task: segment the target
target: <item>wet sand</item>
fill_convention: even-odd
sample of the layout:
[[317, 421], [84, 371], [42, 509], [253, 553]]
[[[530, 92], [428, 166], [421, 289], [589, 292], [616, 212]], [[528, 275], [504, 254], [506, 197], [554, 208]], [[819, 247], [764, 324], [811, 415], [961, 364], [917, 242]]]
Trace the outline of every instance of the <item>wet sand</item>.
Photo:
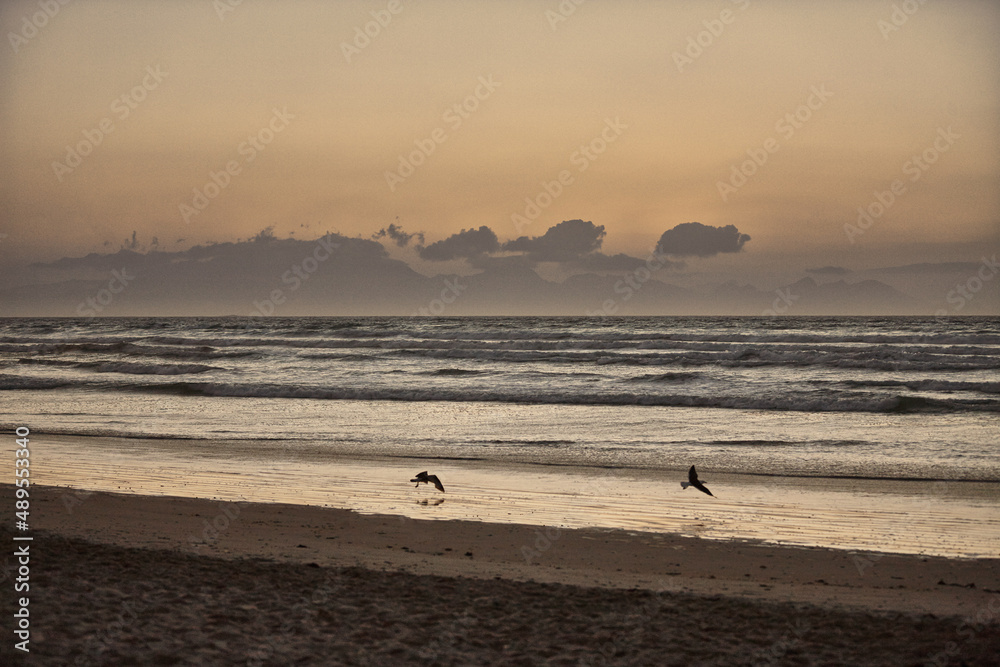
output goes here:
[[[261, 443], [232, 441], [210, 446], [198, 441], [56, 436], [45, 435], [32, 453], [32, 478], [40, 484], [139, 494], [217, 498], [221, 500], [303, 504], [349, 509], [368, 514], [392, 514], [406, 517], [587, 528], [613, 528], [715, 539], [758, 539], [777, 544], [943, 556], [1000, 557], [1000, 505], [996, 484], [952, 481], [924, 482], [851, 479], [763, 477], [699, 470], [716, 497], [711, 499], [695, 490], [682, 491], [679, 482], [686, 479], [686, 468], [673, 471], [489, 463], [477, 460], [401, 458], [354, 459], [319, 451], [307, 457], [292, 445], [286, 450], [259, 450]], [[414, 498], [433, 498], [435, 493], [416, 492], [407, 479], [427, 468], [440, 475], [447, 489], [445, 504], [431, 508], [414, 504]]]
[[[406, 518], [303, 505], [219, 502], [201, 499], [84, 492], [36, 485], [32, 490], [32, 635], [33, 664], [70, 664], [70, 656], [83, 656], [83, 664], [590, 664], [993, 664], [1000, 651], [1000, 560], [956, 559], [775, 546], [743, 541], [706, 540], [659, 533]], [[4, 502], [10, 502], [12, 488], [3, 486]]]

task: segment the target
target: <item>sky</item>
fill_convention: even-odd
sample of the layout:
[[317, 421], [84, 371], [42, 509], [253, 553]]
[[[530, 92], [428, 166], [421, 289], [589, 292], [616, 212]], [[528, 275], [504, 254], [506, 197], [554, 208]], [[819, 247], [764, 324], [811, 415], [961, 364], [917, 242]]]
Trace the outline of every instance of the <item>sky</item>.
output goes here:
[[[625, 0], [413, 1], [328, 2], [245, 0], [35, 2], [2, 3], [0, 198], [0, 259], [7, 284], [19, 284], [41, 264], [123, 249], [181, 253], [199, 245], [246, 241], [266, 229], [278, 239], [315, 240], [328, 233], [381, 242], [387, 254], [423, 276], [474, 274], [505, 260], [552, 282], [597, 269], [625, 271], [659, 253], [669, 257], [655, 279], [695, 289], [733, 282], [769, 291], [803, 278], [860, 280], [896, 267], [918, 266], [910, 280], [887, 281], [934, 312], [957, 285], [980, 274], [980, 304], [998, 304], [991, 258], [1000, 245], [1000, 5], [984, 0], [921, 3], [878, 0], [813, 3], [753, 0], [686, 2]], [[446, 256], [425, 249], [486, 226], [497, 245]], [[662, 244], [694, 230], [732, 243], [706, 253]], [[580, 249], [560, 257], [538, 248], [563, 242], [551, 230], [580, 231]], [[935, 282], [926, 265], [960, 267]]]

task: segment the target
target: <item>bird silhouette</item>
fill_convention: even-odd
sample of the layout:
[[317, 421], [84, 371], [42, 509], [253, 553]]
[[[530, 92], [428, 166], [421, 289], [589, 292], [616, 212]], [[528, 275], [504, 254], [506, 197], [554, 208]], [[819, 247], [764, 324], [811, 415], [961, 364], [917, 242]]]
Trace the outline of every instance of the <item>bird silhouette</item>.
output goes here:
[[437, 475], [429, 475], [427, 471], [424, 471], [417, 474], [416, 477], [410, 480], [412, 482], [416, 482], [416, 487], [419, 487], [419, 483], [432, 483], [439, 491], [444, 492], [445, 490]]
[[688, 482], [681, 482], [682, 489], [685, 489], [691, 486], [709, 495], [714, 497], [710, 490], [698, 479], [697, 473], [694, 465], [692, 465], [688, 473]]

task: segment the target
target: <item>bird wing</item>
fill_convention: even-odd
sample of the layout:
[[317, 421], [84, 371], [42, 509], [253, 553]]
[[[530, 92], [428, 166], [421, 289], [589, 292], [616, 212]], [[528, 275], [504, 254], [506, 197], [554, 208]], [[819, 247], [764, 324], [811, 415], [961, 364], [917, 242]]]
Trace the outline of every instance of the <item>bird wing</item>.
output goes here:
[[432, 482], [437, 489], [442, 492], [445, 492], [443, 485], [440, 481], [436, 475], [429, 475], [427, 478], [428, 481]]
[[710, 490], [701, 482], [697, 480], [691, 485], [703, 492], [709, 495], [714, 497]]
[[694, 465], [693, 464], [689, 470], [689, 481], [690, 485], [707, 494], [714, 497], [710, 490], [698, 479], [697, 473]]

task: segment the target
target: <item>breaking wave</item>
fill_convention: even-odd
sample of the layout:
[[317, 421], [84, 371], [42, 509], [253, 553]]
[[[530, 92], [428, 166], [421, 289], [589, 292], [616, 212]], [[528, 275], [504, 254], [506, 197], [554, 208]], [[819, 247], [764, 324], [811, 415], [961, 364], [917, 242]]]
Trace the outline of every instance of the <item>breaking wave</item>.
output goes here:
[[152, 385], [131, 386], [131, 390], [222, 397], [241, 397], [326, 400], [484, 402], [542, 404], [709, 407], [750, 410], [833, 411], [887, 413], [966, 410], [1000, 412], [1000, 403], [987, 400], [948, 400], [896, 395], [887, 396], [858, 393], [820, 395], [785, 395], [769, 397], [741, 396], [656, 395], [647, 393], [609, 392], [529, 392], [486, 389], [339, 387], [312, 387], [276, 384], [239, 384], [180, 382]]

